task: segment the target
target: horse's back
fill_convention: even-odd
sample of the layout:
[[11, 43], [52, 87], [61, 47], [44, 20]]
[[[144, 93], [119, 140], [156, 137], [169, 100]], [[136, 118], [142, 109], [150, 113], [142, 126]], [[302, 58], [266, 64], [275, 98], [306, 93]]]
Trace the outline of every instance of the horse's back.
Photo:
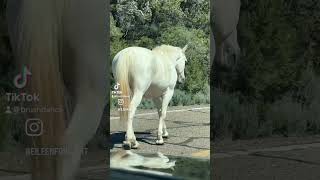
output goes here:
[[112, 65], [112, 70], [115, 77], [117, 73], [117, 72], [121, 72], [126, 70], [127, 69], [129, 74], [128, 75], [134, 79], [137, 78], [145, 76], [146, 77], [150, 77], [152, 73], [154, 56], [153, 57], [152, 51], [146, 48], [138, 47], [129, 47], [124, 49], [117, 53], [113, 60]]
[[126, 55], [132, 55], [130, 56], [137, 55], [149, 55], [151, 54], [151, 50], [147, 49], [147, 48], [132, 46], [133, 47], [128, 47], [118, 52], [115, 56], [113, 60], [113, 61], [117, 61], [120, 57], [122, 57]]
[[133, 67], [141, 69], [141, 68], [146, 67], [150, 64], [153, 58], [152, 51], [146, 48], [140, 47], [129, 47], [127, 48], [126, 48], [117, 53], [114, 58], [112, 63], [112, 67], [113, 71], [115, 71], [117, 67], [118, 64], [122, 62], [120, 61], [127, 61], [130, 65], [132, 69]]

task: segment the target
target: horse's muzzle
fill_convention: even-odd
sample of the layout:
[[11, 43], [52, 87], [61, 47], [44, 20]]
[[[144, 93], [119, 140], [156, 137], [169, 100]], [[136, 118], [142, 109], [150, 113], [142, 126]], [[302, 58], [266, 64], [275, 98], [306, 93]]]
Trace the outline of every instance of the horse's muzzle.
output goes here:
[[179, 77], [178, 80], [179, 83], [183, 84], [185, 81], [185, 77]]

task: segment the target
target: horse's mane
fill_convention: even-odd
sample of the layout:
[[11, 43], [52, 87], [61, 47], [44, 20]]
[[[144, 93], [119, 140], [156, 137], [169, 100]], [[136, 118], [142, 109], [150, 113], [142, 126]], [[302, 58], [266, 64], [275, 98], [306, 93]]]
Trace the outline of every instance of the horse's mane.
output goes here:
[[153, 52], [158, 53], [164, 54], [171, 57], [177, 55], [177, 51], [178, 53], [180, 48], [178, 47], [173, 46], [169, 45], [161, 45], [159, 46], [158, 46], [152, 49]]

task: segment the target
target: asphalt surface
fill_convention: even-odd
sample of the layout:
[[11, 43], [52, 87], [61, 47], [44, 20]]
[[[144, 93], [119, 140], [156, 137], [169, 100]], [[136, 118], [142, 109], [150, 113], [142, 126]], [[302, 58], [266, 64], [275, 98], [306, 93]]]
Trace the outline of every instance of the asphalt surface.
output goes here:
[[[138, 149], [131, 150], [134, 152], [141, 154], [153, 154], [160, 152], [165, 155], [169, 155], [183, 157], [189, 157], [209, 159], [210, 155], [210, 110], [209, 106], [183, 106], [179, 107], [168, 107], [167, 116], [165, 120], [169, 136], [165, 141], [164, 145], [155, 145], [158, 124], [159, 122], [156, 110], [138, 110], [133, 121], [133, 125], [136, 137], [140, 145]], [[122, 149], [122, 142], [124, 141], [125, 131], [124, 126], [117, 117], [117, 113], [113, 112], [111, 115], [110, 126], [112, 146], [111, 151], [112, 152]]]
[[[288, 138], [284, 138], [282, 142], [287, 145], [280, 145], [281, 141], [269, 142], [265, 141], [267, 145], [263, 145], [266, 147], [259, 148], [241, 147], [240, 143], [236, 145], [228, 150], [223, 152], [219, 150], [221, 152], [214, 153], [212, 162], [213, 164], [213, 179], [218, 180], [257, 180], [255, 179], [264, 180], [320, 180], [320, 144], [319, 139], [308, 140], [303, 138], [298, 142], [294, 142], [291, 144], [286, 144], [291, 140]], [[258, 146], [260, 145], [261, 141]]]

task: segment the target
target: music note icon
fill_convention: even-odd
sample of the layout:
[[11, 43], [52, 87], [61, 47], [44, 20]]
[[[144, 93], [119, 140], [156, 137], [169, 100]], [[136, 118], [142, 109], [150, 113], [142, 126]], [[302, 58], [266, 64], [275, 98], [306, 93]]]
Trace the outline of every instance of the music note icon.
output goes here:
[[31, 76], [32, 74], [26, 66], [24, 66], [23, 69], [22, 73], [20, 73], [17, 75], [16, 76], [14, 79], [14, 83], [15, 87], [20, 88], [18, 89], [24, 88], [27, 84], [28, 80], [28, 76]]
[[115, 87], [114, 85], [114, 90], [118, 90], [120, 85], [120, 83], [116, 83]]

